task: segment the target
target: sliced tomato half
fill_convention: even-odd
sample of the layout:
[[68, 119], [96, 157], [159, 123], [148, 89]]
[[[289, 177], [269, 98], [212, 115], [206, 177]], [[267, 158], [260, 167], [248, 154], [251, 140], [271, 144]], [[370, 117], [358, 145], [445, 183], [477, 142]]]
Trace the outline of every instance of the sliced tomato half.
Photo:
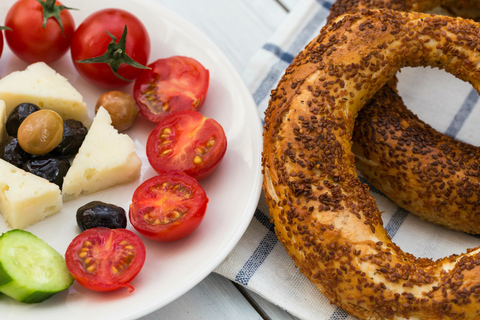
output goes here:
[[133, 195], [132, 202], [129, 208], [129, 218], [131, 223], [138, 232], [150, 239], [164, 242], [177, 240], [187, 236], [197, 229], [203, 219], [207, 207], [208, 199], [204, 190], [196, 180], [186, 174], [180, 173], [171, 173], [167, 174], [162, 174], [148, 179], [137, 188]]
[[137, 275], [143, 267], [145, 261], [146, 255], [145, 247], [139, 236], [127, 229], [112, 229], [101, 227], [88, 229], [75, 237], [66, 250], [65, 258], [67, 267], [73, 277], [78, 283], [87, 288], [96, 291], [112, 291], [123, 287], [127, 287], [131, 293], [134, 288], [129, 284]]
[[151, 165], [158, 173], [173, 172], [183, 172], [199, 180], [204, 178], [211, 174], [219, 165], [225, 154], [227, 146], [227, 140], [225, 134], [221, 125], [213, 119], [205, 117], [197, 111], [188, 110], [174, 113], [159, 122], [149, 136], [147, 142], [146, 151], [147, 157]]
[[209, 83], [209, 72], [203, 65], [193, 58], [182, 56], [174, 56], [167, 58], [158, 60], [148, 65], [151, 70], [144, 70], [138, 77], [135, 82], [133, 91], [135, 99], [139, 108], [139, 112], [147, 119], [153, 122], [158, 122], [165, 117], [172, 113], [183, 110], [199, 110], [203, 103], [207, 94]]

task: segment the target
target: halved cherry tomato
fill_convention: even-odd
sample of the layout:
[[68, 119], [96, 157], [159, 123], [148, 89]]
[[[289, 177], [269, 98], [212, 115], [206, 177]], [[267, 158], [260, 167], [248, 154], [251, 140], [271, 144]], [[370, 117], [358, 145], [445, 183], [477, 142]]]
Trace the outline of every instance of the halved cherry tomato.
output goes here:
[[153, 122], [158, 122], [163, 118], [172, 113], [183, 110], [199, 110], [205, 99], [209, 84], [209, 71], [200, 63], [196, 60], [192, 58], [181, 56], [174, 56], [164, 59], [160, 59], [148, 65], [152, 69], [143, 71], [138, 77], [135, 82], [134, 89], [134, 97], [139, 107], [140, 113], [147, 119]]
[[183, 173], [169, 173], [156, 176], [149, 179], [142, 183], [135, 191], [129, 209], [129, 218], [131, 223], [138, 232], [150, 239], [164, 242], [177, 240], [191, 234], [200, 224], [204, 217], [208, 201], [205, 191], [195, 179]]
[[213, 172], [220, 163], [224, 156], [227, 146], [227, 142], [225, 134], [221, 125], [213, 119], [205, 117], [197, 111], [190, 110], [186, 111], [180, 111], [172, 114], [162, 120], [157, 125], [150, 134], [147, 141], [146, 150], [147, 157], [151, 165], [158, 173], [167, 172], [183, 172], [193, 177], [198, 180], [204, 178]]
[[23, 60], [29, 63], [43, 61], [47, 63], [55, 61], [64, 55], [69, 48], [75, 29], [75, 25], [74, 20], [67, 7], [63, 6], [59, 1], [51, 0], [38, 1], [36, 0], [17, 0], [10, 8], [5, 19], [5, 26], [12, 30], [5, 33], [6, 41], [13, 53]]
[[97, 228], [87, 229], [74, 238], [66, 250], [65, 257], [67, 267], [70, 272], [76, 281], [86, 288], [96, 291], [110, 291], [125, 287], [129, 288], [129, 293], [135, 289], [129, 283], [135, 278], [142, 268], [144, 264], [146, 256], [145, 248], [143, 243], [137, 235], [131, 231], [126, 229], [112, 229], [100, 227]]

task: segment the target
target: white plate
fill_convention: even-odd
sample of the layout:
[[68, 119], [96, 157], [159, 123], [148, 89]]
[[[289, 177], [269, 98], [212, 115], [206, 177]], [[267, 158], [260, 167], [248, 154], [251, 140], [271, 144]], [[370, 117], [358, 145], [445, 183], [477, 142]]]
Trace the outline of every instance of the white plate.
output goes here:
[[[167, 304], [186, 292], [206, 277], [230, 252], [243, 234], [252, 217], [259, 198], [261, 187], [261, 125], [253, 99], [238, 74], [224, 55], [210, 40], [184, 19], [152, 0], [106, 0], [98, 1], [68, 0], [68, 6], [81, 9], [72, 13], [78, 26], [85, 17], [101, 8], [116, 7], [130, 11], [142, 20], [149, 32], [152, 44], [151, 61], [173, 55], [184, 55], [194, 57], [209, 69], [211, 78], [209, 92], [201, 112], [207, 116], [216, 119], [223, 127], [226, 133], [228, 144], [227, 152], [220, 166], [209, 178], [201, 181], [210, 200], [205, 218], [199, 228], [187, 238], [171, 243], [157, 243], [143, 238], [147, 251], [147, 259], [144, 267], [132, 284], [136, 290], [130, 294], [125, 289], [109, 293], [98, 293], [87, 290], [76, 283], [67, 290], [56, 295], [44, 302], [32, 305], [22, 304], [4, 296], [0, 297], [1, 320], [39, 319], [129, 319], [141, 317]], [[48, 242], [63, 255], [71, 240], [79, 233], [75, 220], [76, 208], [90, 201], [101, 200], [119, 205], [127, 210], [134, 190], [140, 183], [155, 174], [148, 164], [144, 148], [147, 136], [154, 125], [140, 118], [128, 133], [134, 140], [143, 163], [140, 179], [130, 184], [110, 189], [66, 203], [61, 212], [26, 229]], [[80, 77], [75, 71], [68, 54], [51, 66], [66, 77], [85, 97], [91, 117], [97, 99], [104, 90], [95, 87]], [[6, 45], [0, 61], [0, 77], [16, 70], [23, 70], [27, 65], [14, 56]], [[3, 1], [0, 5], [0, 25], [11, 3]], [[0, 217], [0, 233], [9, 230]], [[131, 93], [131, 85], [124, 90]]]

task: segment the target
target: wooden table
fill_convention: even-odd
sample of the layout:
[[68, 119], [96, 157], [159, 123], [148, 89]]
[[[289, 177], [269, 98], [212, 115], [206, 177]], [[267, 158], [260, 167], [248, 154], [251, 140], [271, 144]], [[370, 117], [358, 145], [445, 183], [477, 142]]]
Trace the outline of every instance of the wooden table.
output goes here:
[[[300, 0], [156, 0], [160, 3], [187, 19], [210, 38], [228, 57], [238, 72], [242, 74], [250, 59], [264, 44]], [[153, 313], [140, 319], [145, 320], [167, 319], [172, 320], [201, 319], [227, 319], [231, 320], [240, 319], [244, 320], [255, 319], [296, 319], [294, 317], [255, 294], [235, 284], [218, 274], [212, 273], [205, 279], [191, 290], [173, 302]]]

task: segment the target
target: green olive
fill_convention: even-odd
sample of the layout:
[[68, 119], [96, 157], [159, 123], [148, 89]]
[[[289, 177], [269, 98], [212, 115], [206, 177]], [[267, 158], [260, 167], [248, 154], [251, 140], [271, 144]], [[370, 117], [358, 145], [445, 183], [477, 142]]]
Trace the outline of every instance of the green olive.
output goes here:
[[132, 126], [136, 119], [138, 114], [138, 108], [134, 99], [131, 95], [128, 94], [121, 91], [109, 91], [101, 95], [96, 103], [95, 114], [101, 106], [107, 110], [111, 117], [112, 121], [112, 125], [119, 131], [124, 131], [128, 129]]
[[40, 155], [45, 154], [51, 151], [62, 141], [63, 129], [63, 120], [61, 116], [54, 111], [47, 109], [43, 109], [28, 115], [18, 128], [17, 136], [18, 142], [21, 148], [28, 153], [35, 155]]

